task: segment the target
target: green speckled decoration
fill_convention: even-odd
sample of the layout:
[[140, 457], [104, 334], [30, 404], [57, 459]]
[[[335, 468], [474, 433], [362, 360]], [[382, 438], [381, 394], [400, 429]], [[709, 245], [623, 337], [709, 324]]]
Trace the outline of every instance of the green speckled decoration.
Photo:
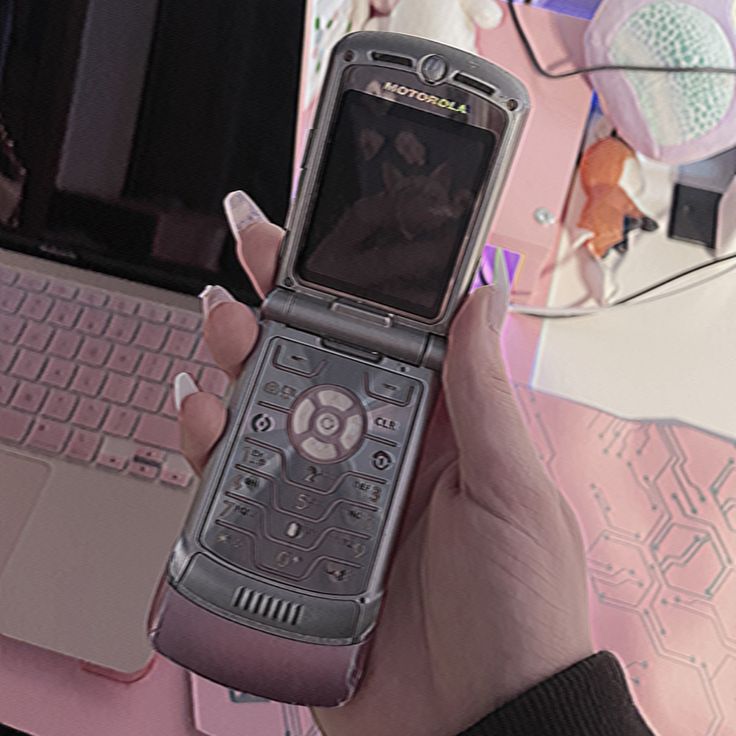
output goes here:
[[[696, 7], [672, 0], [656, 0], [635, 12], [624, 22], [614, 38], [610, 51], [613, 63], [661, 66], [707, 66], [730, 67], [734, 66], [734, 55], [728, 38], [716, 20]], [[730, 75], [702, 74], [652, 74], [628, 72], [627, 78], [636, 92], [642, 113], [650, 129], [651, 135], [660, 145], [674, 146], [702, 137], [719, 124], [731, 105], [736, 85], [736, 80]]]

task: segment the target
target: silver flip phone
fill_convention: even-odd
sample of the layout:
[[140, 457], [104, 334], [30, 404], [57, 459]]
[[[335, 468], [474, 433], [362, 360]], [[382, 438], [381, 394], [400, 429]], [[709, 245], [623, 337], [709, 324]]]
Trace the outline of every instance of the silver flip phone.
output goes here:
[[[488, 234], [491, 218], [529, 107], [525, 87], [510, 74], [470, 54], [418, 38], [388, 33], [357, 33], [346, 36], [335, 48], [303, 163], [297, 198], [289, 214], [276, 281], [260, 311], [260, 338], [233, 392], [227, 429], [209, 463], [188, 522], [172, 554], [151, 620], [151, 640], [161, 653], [213, 680], [262, 696], [310, 704], [336, 704], [306, 684], [324, 675], [330, 655], [367, 641], [378, 617], [387, 569], [426, 423], [435, 399], [449, 325], [472, 280]], [[300, 653], [290, 665], [289, 642]], [[180, 603], [189, 613], [173, 613]], [[198, 616], [196, 630], [186, 622]]]

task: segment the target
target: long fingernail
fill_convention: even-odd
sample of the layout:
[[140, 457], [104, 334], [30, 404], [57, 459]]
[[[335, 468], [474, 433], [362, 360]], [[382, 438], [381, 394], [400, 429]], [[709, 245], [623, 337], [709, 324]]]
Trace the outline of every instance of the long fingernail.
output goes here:
[[181, 371], [174, 379], [174, 406], [179, 413], [183, 401], [189, 396], [200, 391], [190, 374]]
[[218, 285], [209, 285], [198, 295], [201, 300], [203, 314], [206, 318], [212, 310], [218, 305], [222, 303], [235, 301], [234, 297], [224, 288]]
[[503, 251], [500, 247], [496, 247], [494, 256], [493, 275], [493, 284], [491, 302], [491, 308], [490, 323], [493, 328], [500, 330], [505, 319], [509, 301], [510, 289], [509, 276]]
[[264, 214], [252, 198], [242, 191], [236, 191], [228, 194], [224, 200], [224, 207], [230, 228], [234, 237], [238, 237], [241, 232], [251, 225], [257, 222], [267, 222], [268, 218]]

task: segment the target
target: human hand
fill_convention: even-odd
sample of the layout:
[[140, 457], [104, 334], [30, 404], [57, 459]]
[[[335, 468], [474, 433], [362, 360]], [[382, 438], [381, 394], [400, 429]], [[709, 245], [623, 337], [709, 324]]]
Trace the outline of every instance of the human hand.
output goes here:
[[[338, 709], [314, 709], [315, 717], [326, 736], [414, 736], [454, 736], [527, 689], [593, 653], [589, 630], [585, 561], [579, 528], [572, 510], [545, 473], [527, 433], [507, 379], [500, 346], [500, 332], [508, 296], [507, 278], [497, 279], [493, 286], [479, 289], [467, 299], [452, 323], [440, 394], [425, 439], [386, 588], [384, 604], [361, 687], [352, 701]], [[258, 326], [253, 312], [214, 289], [205, 302], [205, 338], [217, 363], [235, 379], [256, 341]], [[199, 473], [225, 426], [225, 409], [213, 395], [179, 391], [183, 450]], [[261, 221], [238, 234], [238, 258], [261, 295], [270, 290], [282, 231]], [[500, 258], [494, 272], [506, 274]]]

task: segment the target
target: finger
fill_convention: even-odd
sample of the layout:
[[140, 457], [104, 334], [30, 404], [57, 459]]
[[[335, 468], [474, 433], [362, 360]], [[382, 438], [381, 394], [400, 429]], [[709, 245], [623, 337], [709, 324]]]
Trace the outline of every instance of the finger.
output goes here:
[[255, 313], [245, 305], [236, 301], [225, 289], [219, 286], [209, 286], [201, 295], [203, 312], [205, 316], [204, 329], [204, 338], [215, 361], [231, 378], [236, 378], [240, 372], [243, 363], [253, 349], [258, 337], [258, 323]]
[[273, 286], [280, 246], [283, 236], [283, 229], [269, 222], [258, 206], [248, 195], [241, 191], [229, 193], [224, 201], [225, 210], [231, 230], [236, 241], [236, 247], [239, 260], [260, 298], [263, 299]]
[[551, 486], [524, 423], [507, 376], [500, 340], [500, 327], [503, 321], [507, 288], [501, 278], [492, 286], [480, 288], [468, 298], [453, 322], [448, 338], [448, 350], [443, 371], [443, 381], [448, 409], [459, 453], [461, 483], [474, 493], [508, 494], [517, 500], [529, 495], [548, 491]]
[[204, 467], [214, 446], [224, 431], [226, 420], [226, 411], [223, 405], [214, 395], [201, 392], [189, 374], [181, 373], [176, 376], [174, 383], [174, 400], [179, 419], [182, 452], [197, 473], [201, 474]]

